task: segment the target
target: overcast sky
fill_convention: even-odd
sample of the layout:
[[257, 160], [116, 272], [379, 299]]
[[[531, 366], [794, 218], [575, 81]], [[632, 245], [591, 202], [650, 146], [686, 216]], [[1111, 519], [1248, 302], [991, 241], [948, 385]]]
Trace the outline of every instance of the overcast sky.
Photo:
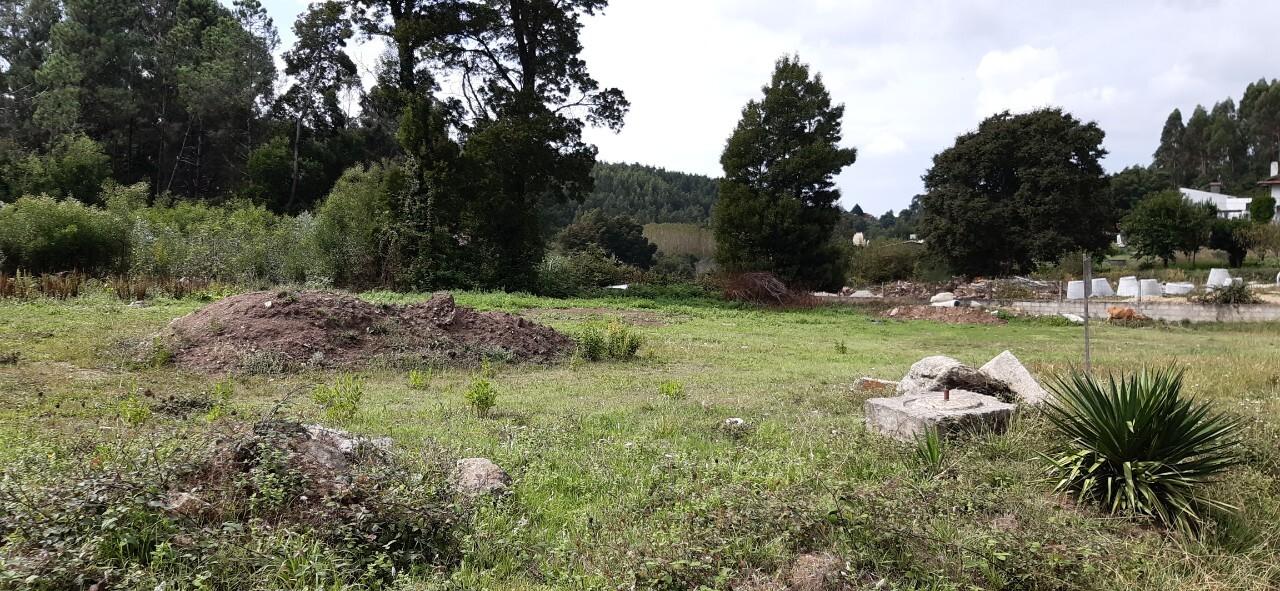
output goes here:
[[[935, 154], [987, 116], [1001, 110], [1024, 111], [1047, 105], [1060, 106], [1084, 120], [1097, 122], [1106, 132], [1107, 170], [1149, 162], [1166, 115], [1177, 106], [1188, 116], [1194, 105], [1239, 98], [1249, 81], [1280, 76], [1275, 29], [1280, 20], [1280, 0], [1019, 1], [973, 0], [614, 0], [603, 15], [590, 19], [584, 31], [585, 60], [601, 84], [622, 88], [633, 105], [621, 134], [595, 129], [587, 137], [599, 147], [601, 160], [647, 163], [675, 170], [720, 175], [719, 155], [747, 100], [758, 97], [779, 55], [796, 53], [822, 75], [835, 101], [845, 103], [844, 143], [859, 148], [858, 161], [838, 177], [845, 208], [857, 203], [873, 214], [905, 207], [922, 188], [921, 178]], [[290, 27], [307, 0], [265, 0], [287, 45], [293, 42]], [[377, 48], [361, 48], [355, 57], [371, 68]]]

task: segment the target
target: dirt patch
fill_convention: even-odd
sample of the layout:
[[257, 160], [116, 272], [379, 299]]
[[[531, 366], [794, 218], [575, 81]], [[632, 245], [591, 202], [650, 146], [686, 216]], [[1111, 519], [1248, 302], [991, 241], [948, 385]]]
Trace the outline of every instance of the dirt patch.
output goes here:
[[668, 325], [668, 318], [658, 312], [643, 310], [621, 310], [606, 308], [566, 308], [562, 309], [542, 308], [529, 309], [522, 312], [521, 316], [535, 320], [568, 320], [577, 321], [598, 319], [609, 320], [616, 319], [631, 325], [656, 327]]
[[285, 371], [301, 367], [346, 367], [382, 360], [463, 365], [494, 357], [511, 361], [545, 363], [565, 357], [572, 350], [574, 341], [550, 328], [503, 312], [481, 312], [457, 306], [449, 293], [437, 294], [425, 303], [403, 306], [373, 304], [347, 294], [323, 291], [296, 292], [256, 292], [229, 297], [177, 319], [170, 323], [174, 359], [178, 366], [207, 371]]
[[1006, 321], [983, 309], [966, 307], [901, 306], [888, 310], [880, 315], [884, 317], [907, 320], [930, 320], [938, 322], [954, 324], [970, 324], [999, 325], [1006, 324]]

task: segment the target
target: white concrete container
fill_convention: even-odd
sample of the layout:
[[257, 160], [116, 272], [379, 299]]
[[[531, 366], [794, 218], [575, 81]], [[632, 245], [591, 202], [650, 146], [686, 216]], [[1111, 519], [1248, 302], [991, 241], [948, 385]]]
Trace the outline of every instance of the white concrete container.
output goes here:
[[1190, 283], [1166, 283], [1164, 285], [1163, 294], [1167, 296], [1180, 296], [1190, 294], [1194, 289], [1194, 285]]
[[1067, 287], [1066, 299], [1071, 300], [1079, 300], [1084, 298], [1084, 281], [1069, 281]]
[[1231, 285], [1232, 279], [1227, 269], [1217, 268], [1213, 268], [1210, 272], [1206, 285], [1213, 288]]
[[1110, 297], [1116, 295], [1112, 288], [1107, 279], [1103, 278], [1097, 278], [1092, 281], [1091, 297]]
[[1162, 295], [1162, 287], [1159, 281], [1154, 279], [1143, 279], [1139, 281], [1139, 287], [1140, 295], [1145, 297], [1148, 296], [1157, 297]]
[[1139, 284], [1137, 278], [1134, 276], [1129, 276], [1125, 277], [1120, 277], [1117, 289], [1117, 295], [1124, 297], [1135, 297], [1139, 295]]

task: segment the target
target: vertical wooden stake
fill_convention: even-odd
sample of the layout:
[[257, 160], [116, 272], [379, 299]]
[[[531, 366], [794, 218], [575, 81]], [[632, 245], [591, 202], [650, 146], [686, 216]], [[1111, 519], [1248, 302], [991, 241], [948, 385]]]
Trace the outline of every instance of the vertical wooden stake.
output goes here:
[[1084, 368], [1086, 374], [1091, 374], [1091, 350], [1090, 327], [1090, 301], [1092, 294], [1092, 260], [1090, 255], [1087, 251], [1083, 256], [1084, 286]]

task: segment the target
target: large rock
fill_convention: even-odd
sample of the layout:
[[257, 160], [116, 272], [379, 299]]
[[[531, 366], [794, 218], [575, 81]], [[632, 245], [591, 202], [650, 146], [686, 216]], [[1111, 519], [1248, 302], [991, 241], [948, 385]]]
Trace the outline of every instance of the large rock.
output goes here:
[[864, 404], [864, 413], [869, 429], [900, 441], [912, 442], [932, 431], [944, 438], [957, 433], [976, 431], [1003, 432], [1007, 427], [1016, 405], [1002, 402], [995, 398], [963, 390], [951, 390], [949, 400], [944, 400], [943, 393], [931, 392], [891, 398], [871, 398]]
[[452, 478], [455, 491], [462, 496], [470, 498], [485, 495], [500, 495], [506, 492], [511, 482], [509, 475], [488, 458], [467, 458], [458, 460]]
[[945, 356], [929, 356], [915, 363], [899, 383], [896, 390], [899, 395], [909, 396], [931, 392], [942, 392], [947, 389], [958, 389], [971, 391], [990, 396], [1006, 401], [1012, 401], [1017, 397], [1009, 385], [955, 359]]
[[981, 371], [991, 377], [1001, 381], [1009, 386], [1016, 395], [1019, 402], [1034, 406], [1040, 404], [1049, 398], [1050, 394], [1046, 391], [1025, 367], [1011, 352], [1006, 350], [981, 367]]
[[347, 473], [352, 462], [362, 456], [379, 454], [388, 451], [394, 442], [389, 438], [369, 438], [355, 435], [345, 431], [316, 424], [302, 426], [306, 433], [297, 443], [297, 449], [308, 462], [338, 473]]

